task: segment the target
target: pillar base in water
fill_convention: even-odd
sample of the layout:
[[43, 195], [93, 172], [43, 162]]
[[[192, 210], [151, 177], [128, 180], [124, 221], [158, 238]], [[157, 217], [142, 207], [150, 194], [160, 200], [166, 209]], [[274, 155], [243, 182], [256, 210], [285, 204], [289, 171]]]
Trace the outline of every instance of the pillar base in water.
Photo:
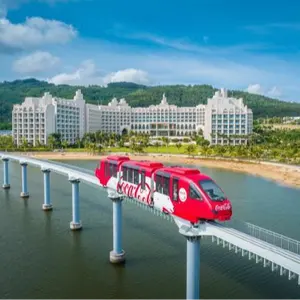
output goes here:
[[49, 211], [53, 209], [53, 208], [52, 204], [43, 204], [42, 209], [45, 211]]
[[4, 184], [2, 185], [3, 189], [10, 189], [10, 184]]
[[27, 192], [21, 192], [20, 195], [21, 198], [29, 198], [29, 193]]
[[72, 221], [71, 223], [70, 221], [70, 229], [74, 231], [79, 230], [83, 229], [82, 228], [82, 223], [81, 222], [77, 223], [76, 223]]
[[121, 253], [117, 253], [113, 251], [110, 251], [110, 262], [113, 263], [117, 264], [120, 263], [124, 263], [125, 261], [125, 252], [123, 249]]

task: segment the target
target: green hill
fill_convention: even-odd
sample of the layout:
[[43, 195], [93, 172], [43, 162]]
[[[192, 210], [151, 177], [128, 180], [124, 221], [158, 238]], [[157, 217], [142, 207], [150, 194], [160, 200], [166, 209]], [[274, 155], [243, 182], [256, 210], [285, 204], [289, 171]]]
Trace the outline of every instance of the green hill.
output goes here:
[[[76, 90], [80, 88], [87, 102], [96, 104], [99, 103], [106, 104], [114, 97], [120, 98], [124, 97], [131, 106], [148, 106], [152, 104], [158, 104], [161, 100], [163, 93], [165, 93], [170, 104], [174, 104], [180, 106], [194, 106], [201, 103], [206, 104], [207, 98], [212, 96], [217, 89], [209, 85], [170, 85], [149, 87], [128, 82], [112, 83], [106, 87], [94, 86], [87, 87], [63, 85], [56, 85], [34, 79], [27, 79], [25, 80], [18, 80], [11, 82], [6, 82], [0, 83], [0, 124], [11, 122], [11, 113], [13, 104], [21, 103], [26, 96], [41, 96], [48, 91], [54, 96], [65, 98], [73, 98]], [[232, 91], [228, 90], [228, 94], [237, 97], [242, 97], [245, 103], [253, 110], [254, 118], [264, 117], [283, 116], [293, 116], [300, 115], [300, 103], [292, 103], [278, 100], [259, 95], [252, 94], [240, 91]]]

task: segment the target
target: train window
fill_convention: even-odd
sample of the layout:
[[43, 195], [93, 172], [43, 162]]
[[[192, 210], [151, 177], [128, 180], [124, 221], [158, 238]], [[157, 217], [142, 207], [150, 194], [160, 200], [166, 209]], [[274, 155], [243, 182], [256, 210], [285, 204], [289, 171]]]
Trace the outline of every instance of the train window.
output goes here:
[[179, 180], [175, 178], [173, 178], [173, 185], [172, 189], [173, 193], [173, 201], [178, 201], [178, 190]]
[[109, 165], [107, 161], [105, 163], [105, 176], [108, 177], [110, 173], [109, 170]]
[[138, 170], [133, 170], [134, 174], [134, 184], [138, 185], [139, 183], [139, 174]]
[[142, 170], [141, 175], [141, 189], [145, 190], [145, 172], [146, 171]]
[[123, 175], [123, 179], [124, 181], [128, 181], [127, 174], [128, 174], [127, 169], [128, 171], [127, 167], [124, 167], [123, 165], [122, 169]]
[[202, 188], [207, 194], [210, 198], [211, 200], [215, 201], [219, 201], [226, 200], [226, 196], [225, 195], [218, 185], [213, 181], [210, 179], [206, 179], [208, 180], [201, 180], [200, 179], [199, 184]]
[[169, 195], [169, 188], [170, 178], [163, 177], [163, 194], [168, 195]]
[[127, 170], [128, 182], [133, 182], [133, 170], [129, 168]]
[[110, 166], [110, 175], [113, 177], [117, 178], [117, 165], [111, 163]]
[[158, 175], [156, 175], [156, 191], [160, 193], [162, 193], [162, 176]]
[[169, 195], [170, 178], [165, 177], [160, 175], [156, 175], [156, 191], [163, 194], [168, 195]]
[[202, 197], [200, 193], [196, 187], [195, 188], [194, 184], [191, 183], [189, 187], [189, 195], [191, 199], [200, 200], [202, 200]]

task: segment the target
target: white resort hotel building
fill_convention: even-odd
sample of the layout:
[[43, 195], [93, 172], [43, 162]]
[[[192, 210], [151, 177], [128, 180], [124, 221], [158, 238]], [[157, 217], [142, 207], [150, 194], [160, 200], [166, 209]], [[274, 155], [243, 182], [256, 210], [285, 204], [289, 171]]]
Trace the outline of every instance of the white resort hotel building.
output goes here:
[[130, 107], [124, 99], [113, 98], [108, 105], [98, 105], [86, 104], [82, 93], [79, 89], [72, 100], [57, 98], [46, 92], [42, 98], [26, 97], [22, 105], [14, 105], [12, 113], [12, 127], [14, 142], [19, 146], [25, 138], [28, 143], [35, 145], [39, 142], [46, 145], [48, 136], [53, 133], [60, 133], [63, 141], [73, 144], [78, 138], [82, 138], [85, 132], [94, 132], [99, 131], [122, 134], [131, 131], [147, 133], [154, 137], [182, 138], [197, 133], [202, 130], [204, 136], [212, 145], [219, 144], [245, 144], [247, 140], [247, 135], [252, 134], [253, 118], [252, 110], [243, 104], [243, 100], [229, 97], [225, 88], [215, 93], [213, 97], [208, 99], [206, 105], [200, 104], [195, 107], [180, 107], [168, 104], [167, 99], [164, 94], [160, 104], [147, 107]]

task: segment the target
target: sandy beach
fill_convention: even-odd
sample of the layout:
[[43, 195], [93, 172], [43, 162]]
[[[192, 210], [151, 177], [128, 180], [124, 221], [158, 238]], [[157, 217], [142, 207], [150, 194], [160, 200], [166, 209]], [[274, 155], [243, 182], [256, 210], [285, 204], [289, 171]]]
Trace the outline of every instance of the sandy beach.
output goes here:
[[[185, 155], [157, 154], [147, 154], [143, 155], [129, 155], [131, 159], [140, 160], [153, 160], [175, 164], [185, 164], [209, 167], [225, 169], [233, 171], [242, 172], [271, 179], [283, 185], [300, 188], [300, 167], [298, 167], [280, 164], [264, 162], [245, 162], [221, 159], [205, 158], [192, 158]], [[43, 152], [41, 153], [34, 152], [30, 153], [26, 153], [26, 155], [39, 159], [62, 160], [98, 160], [108, 155], [93, 155], [83, 152], [67, 152], [63, 153], [59, 152]]]

